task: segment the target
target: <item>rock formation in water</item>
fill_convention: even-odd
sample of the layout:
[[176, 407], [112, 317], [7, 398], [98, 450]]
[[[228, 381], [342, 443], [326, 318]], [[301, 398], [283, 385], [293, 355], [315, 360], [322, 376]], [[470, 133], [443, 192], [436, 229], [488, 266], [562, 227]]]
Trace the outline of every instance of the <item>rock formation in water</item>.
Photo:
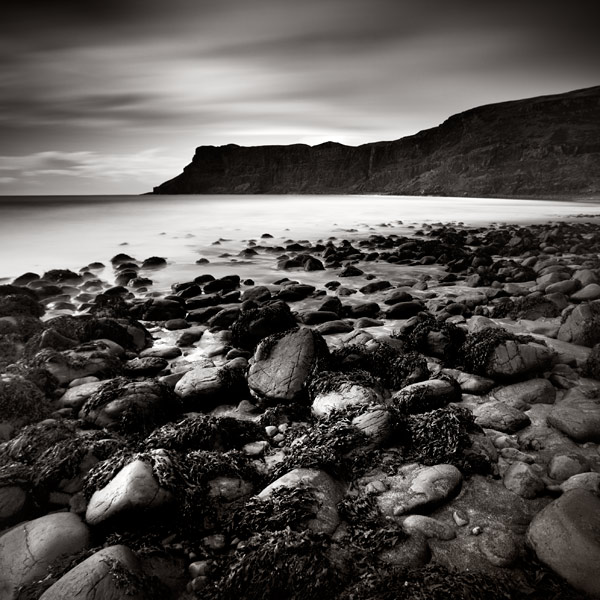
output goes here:
[[314, 146], [303, 145], [243, 147], [232, 144], [220, 147], [200, 146], [191, 162], [180, 175], [154, 188], [154, 194], [218, 194], [222, 193], [265, 194], [377, 193], [381, 194], [501, 197], [595, 196], [600, 194], [600, 86], [567, 93], [488, 105], [454, 115], [439, 126], [395, 141], [378, 142], [352, 147], [330, 142]]

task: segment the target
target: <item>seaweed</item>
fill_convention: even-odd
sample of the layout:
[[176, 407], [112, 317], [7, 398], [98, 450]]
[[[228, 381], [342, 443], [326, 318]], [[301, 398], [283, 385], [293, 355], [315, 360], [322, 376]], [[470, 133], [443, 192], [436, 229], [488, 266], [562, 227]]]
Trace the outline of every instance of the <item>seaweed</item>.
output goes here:
[[308, 388], [310, 397], [314, 399], [318, 395], [336, 391], [345, 384], [350, 384], [359, 385], [368, 388], [377, 388], [379, 386], [375, 378], [371, 374], [364, 370], [358, 369], [354, 369], [346, 372], [332, 371], [322, 371], [315, 376], [310, 382]]
[[[465, 331], [454, 324], [441, 320], [437, 320], [432, 316], [428, 315], [420, 320], [411, 330], [402, 334], [394, 334], [394, 337], [404, 340], [407, 344], [409, 349], [429, 355], [437, 356], [444, 359], [450, 365], [456, 364], [460, 356], [460, 349], [464, 343], [466, 336]], [[439, 333], [442, 339], [441, 348], [433, 348], [430, 341], [430, 334], [433, 332]]]
[[231, 560], [218, 571], [224, 573], [222, 577], [206, 586], [202, 591], [202, 596], [208, 600], [237, 600], [241, 598], [248, 600], [304, 600], [308, 598], [316, 600], [330, 600], [336, 597], [344, 585], [344, 575], [336, 555], [341, 553], [339, 548], [334, 545], [327, 536], [306, 532], [296, 532], [289, 529], [272, 533], [270, 532], [255, 535], [245, 543], [240, 545]]
[[24, 424], [39, 421], [49, 414], [51, 409], [49, 403], [37, 386], [21, 377], [5, 377], [0, 379], [0, 414], [4, 420], [19, 420]]

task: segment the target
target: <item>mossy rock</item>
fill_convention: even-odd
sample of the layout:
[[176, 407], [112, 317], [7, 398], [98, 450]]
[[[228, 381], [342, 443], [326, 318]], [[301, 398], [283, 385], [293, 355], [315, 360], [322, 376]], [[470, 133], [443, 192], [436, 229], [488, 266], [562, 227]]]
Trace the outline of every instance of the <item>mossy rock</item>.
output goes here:
[[0, 296], [0, 317], [9, 316], [21, 316], [42, 317], [45, 311], [44, 307], [34, 298], [28, 295], [20, 294], [12, 294], [10, 295]]
[[50, 406], [48, 401], [38, 387], [31, 382], [19, 376], [5, 376], [0, 379], [0, 419], [9, 421], [14, 424], [23, 425], [39, 421], [47, 416], [50, 412]]

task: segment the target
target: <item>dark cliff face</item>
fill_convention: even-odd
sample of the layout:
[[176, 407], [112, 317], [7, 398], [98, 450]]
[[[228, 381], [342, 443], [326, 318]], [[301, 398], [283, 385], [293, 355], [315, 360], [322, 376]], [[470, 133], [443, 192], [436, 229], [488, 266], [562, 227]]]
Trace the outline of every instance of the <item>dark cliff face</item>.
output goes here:
[[199, 147], [192, 161], [180, 175], [154, 189], [155, 194], [215, 194], [362, 193], [465, 196], [598, 196], [600, 192], [600, 86], [563, 94], [483, 106], [453, 116], [439, 126], [396, 141], [379, 142], [352, 147], [330, 142], [313, 147], [305, 145], [242, 147], [236, 145]]

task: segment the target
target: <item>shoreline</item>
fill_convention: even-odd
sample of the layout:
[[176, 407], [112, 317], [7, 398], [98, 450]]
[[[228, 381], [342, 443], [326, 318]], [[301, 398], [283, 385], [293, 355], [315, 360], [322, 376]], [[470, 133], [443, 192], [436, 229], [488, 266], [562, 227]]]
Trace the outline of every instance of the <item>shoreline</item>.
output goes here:
[[[600, 241], [596, 224], [571, 222], [518, 225], [463, 226], [426, 223], [405, 236], [383, 227], [355, 238], [350, 230], [324, 241], [277, 240], [262, 232], [233, 258], [249, 268], [217, 277], [210, 274], [212, 263], [196, 264], [197, 276], [156, 292], [152, 279], [174, 267], [158, 256], [139, 261], [125, 254], [113, 257], [111, 266], [91, 264], [79, 273], [58, 269], [0, 286], [0, 407], [0, 489], [5, 507], [0, 513], [0, 574], [10, 599], [21, 584], [45, 599], [67, 594], [76, 579], [94, 582], [104, 555], [117, 562], [136, 593], [174, 598], [279, 597], [271, 566], [279, 561], [285, 581], [312, 597], [372, 599], [398, 583], [426, 596], [429, 586], [445, 585], [453, 593], [525, 593], [539, 599], [560, 591], [566, 599], [600, 595], [595, 573], [600, 544], [581, 538], [574, 549], [561, 528], [574, 535], [598, 524], [600, 499]], [[39, 536], [51, 532], [34, 568], [24, 567], [28, 536]], [[270, 265], [247, 277], [258, 260]], [[115, 280], [97, 278], [111, 269]]]

